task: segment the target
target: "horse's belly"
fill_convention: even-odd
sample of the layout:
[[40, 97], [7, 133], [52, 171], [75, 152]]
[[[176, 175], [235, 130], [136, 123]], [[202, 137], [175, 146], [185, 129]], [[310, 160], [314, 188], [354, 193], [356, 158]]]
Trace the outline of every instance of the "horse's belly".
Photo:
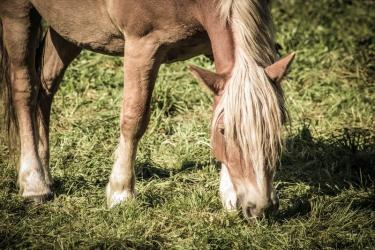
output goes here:
[[107, 12], [104, 2], [100, 0], [82, 0], [78, 1], [74, 0], [56, 0], [52, 1], [46, 0], [31, 0], [32, 3], [41, 15], [56, 32], [69, 41], [79, 46], [96, 52], [114, 55], [122, 55], [124, 50], [124, 39], [123, 35], [113, 24]]

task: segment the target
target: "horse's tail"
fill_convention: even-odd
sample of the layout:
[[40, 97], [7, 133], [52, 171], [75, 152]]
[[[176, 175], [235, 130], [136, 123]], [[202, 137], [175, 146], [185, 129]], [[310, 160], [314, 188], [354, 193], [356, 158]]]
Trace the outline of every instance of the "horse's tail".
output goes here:
[[0, 21], [0, 94], [2, 101], [2, 106], [0, 109], [1, 113], [3, 113], [4, 117], [1, 128], [7, 132], [10, 144], [12, 144], [12, 140], [15, 139], [16, 132], [18, 131], [18, 126], [15, 111], [13, 106], [12, 97], [12, 91], [10, 71], [10, 64], [8, 55], [7, 51], [5, 47], [3, 35], [3, 26], [1, 18]]

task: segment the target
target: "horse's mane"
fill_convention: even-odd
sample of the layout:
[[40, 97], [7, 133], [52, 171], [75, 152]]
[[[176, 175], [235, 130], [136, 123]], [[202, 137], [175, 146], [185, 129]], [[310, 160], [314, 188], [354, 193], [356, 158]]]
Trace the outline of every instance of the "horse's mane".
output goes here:
[[[229, 22], [233, 31], [235, 46], [235, 64], [233, 70], [215, 114], [214, 121], [224, 109], [224, 126], [226, 139], [238, 141], [237, 142], [245, 161], [252, 163], [256, 176], [258, 187], [263, 190], [267, 173], [273, 175], [279, 162], [281, 147], [282, 122], [284, 111], [284, 102], [282, 89], [270, 82], [263, 68], [272, 64], [276, 60], [271, 19], [267, 1], [261, 0], [218, 0], [222, 20]], [[250, 170], [244, 168], [245, 172]]]

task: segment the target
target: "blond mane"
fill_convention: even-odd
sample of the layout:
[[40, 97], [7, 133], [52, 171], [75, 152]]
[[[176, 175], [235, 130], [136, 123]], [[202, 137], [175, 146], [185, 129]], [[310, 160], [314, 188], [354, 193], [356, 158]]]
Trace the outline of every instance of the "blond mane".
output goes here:
[[240, 148], [245, 161], [251, 162], [255, 172], [258, 188], [262, 190], [266, 188], [265, 178], [267, 174], [273, 175], [279, 162], [281, 147], [282, 122], [284, 111], [284, 101], [281, 89], [271, 83], [264, 70], [265, 67], [275, 62], [276, 58], [271, 20], [267, 1], [263, 0], [218, 0], [222, 20], [229, 22], [233, 31], [235, 46], [235, 63], [232, 73], [215, 114], [214, 121], [224, 109], [224, 126], [226, 139], [235, 140]]

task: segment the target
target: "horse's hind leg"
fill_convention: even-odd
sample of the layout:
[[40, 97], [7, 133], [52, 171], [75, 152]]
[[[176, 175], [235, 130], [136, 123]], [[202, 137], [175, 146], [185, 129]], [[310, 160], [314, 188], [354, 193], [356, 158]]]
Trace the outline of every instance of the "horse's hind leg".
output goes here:
[[42, 44], [38, 60], [41, 85], [42, 85], [39, 91], [38, 100], [38, 111], [37, 116], [39, 132], [39, 137], [38, 150], [40, 159], [44, 170], [45, 180], [48, 185], [52, 186], [52, 178], [49, 169], [49, 160], [50, 156], [49, 151], [49, 128], [51, 107], [54, 95], [57, 91], [66, 69], [71, 62], [79, 55], [81, 48], [78, 47], [64, 39], [51, 28], [47, 32]]
[[125, 42], [124, 73], [124, 91], [122, 109], [120, 120], [120, 126], [121, 132], [120, 141], [114, 165], [106, 191], [108, 207], [111, 207], [134, 196], [134, 187], [135, 183], [134, 164], [138, 142], [143, 135], [147, 126], [149, 120], [150, 102], [155, 80], [160, 63], [160, 57], [158, 54], [158, 47], [151, 37], [140, 39], [128, 40]]
[[[44, 200], [52, 194], [50, 188], [45, 181], [43, 169], [37, 151], [37, 135], [35, 129], [36, 90], [38, 85], [38, 81], [35, 66], [35, 53], [38, 40], [38, 36], [40, 19], [36, 12], [33, 11], [30, 6], [27, 5], [19, 9], [26, 13], [20, 13], [15, 11], [9, 16], [2, 16], [4, 44], [9, 57], [12, 97], [14, 109], [16, 114], [19, 127], [20, 145], [21, 143], [20, 167], [18, 175], [18, 179], [22, 196], [39, 202]], [[18, 4], [23, 6], [24, 3], [13, 2], [16, 6]]]

